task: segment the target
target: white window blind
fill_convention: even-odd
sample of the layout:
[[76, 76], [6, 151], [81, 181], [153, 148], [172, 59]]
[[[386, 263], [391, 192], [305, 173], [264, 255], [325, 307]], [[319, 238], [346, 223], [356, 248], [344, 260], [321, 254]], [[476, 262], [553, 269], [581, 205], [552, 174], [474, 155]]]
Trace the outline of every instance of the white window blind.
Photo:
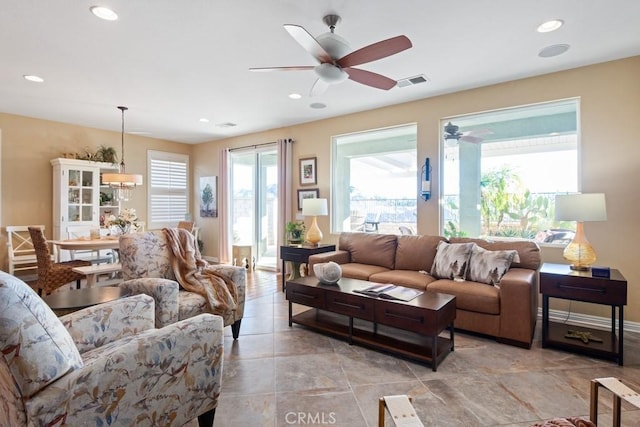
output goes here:
[[154, 229], [176, 225], [178, 221], [184, 220], [188, 210], [188, 171], [189, 167], [187, 155], [149, 150], [148, 154], [149, 198], [148, 202], [149, 210], [149, 228]]

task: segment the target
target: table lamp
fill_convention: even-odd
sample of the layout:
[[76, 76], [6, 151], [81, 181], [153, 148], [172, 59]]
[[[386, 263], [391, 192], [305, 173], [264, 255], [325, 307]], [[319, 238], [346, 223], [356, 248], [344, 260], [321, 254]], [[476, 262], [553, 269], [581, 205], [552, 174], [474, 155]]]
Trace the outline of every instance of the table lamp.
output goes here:
[[578, 194], [556, 195], [555, 202], [555, 219], [562, 221], [576, 221], [576, 232], [572, 242], [565, 247], [563, 254], [564, 258], [571, 263], [570, 269], [580, 271], [587, 271], [597, 258], [594, 250], [587, 239], [584, 230], [584, 221], [602, 221], [606, 220], [606, 211], [605, 194], [601, 193], [591, 193], [589, 194]]
[[303, 216], [313, 216], [312, 224], [306, 235], [306, 239], [311, 245], [317, 246], [323, 236], [321, 231], [317, 224], [317, 216], [323, 215], [328, 215], [327, 199], [311, 198], [302, 200], [302, 212]]

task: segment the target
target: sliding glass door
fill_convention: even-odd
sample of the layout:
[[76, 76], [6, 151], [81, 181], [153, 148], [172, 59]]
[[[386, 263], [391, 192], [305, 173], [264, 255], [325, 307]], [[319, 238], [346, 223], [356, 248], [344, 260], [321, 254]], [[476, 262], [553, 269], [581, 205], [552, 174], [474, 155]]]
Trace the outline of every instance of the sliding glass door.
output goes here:
[[231, 219], [229, 223], [232, 239], [232, 245], [245, 246], [251, 246], [254, 260], [256, 268], [275, 269], [277, 264], [277, 208], [278, 204], [277, 197], [278, 178], [277, 169], [277, 151], [275, 145], [261, 148], [234, 151], [230, 152]]

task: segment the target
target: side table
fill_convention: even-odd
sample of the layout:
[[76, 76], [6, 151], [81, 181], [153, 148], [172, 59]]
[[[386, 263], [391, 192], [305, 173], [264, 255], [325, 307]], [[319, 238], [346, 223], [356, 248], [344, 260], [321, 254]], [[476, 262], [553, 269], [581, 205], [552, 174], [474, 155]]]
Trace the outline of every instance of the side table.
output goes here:
[[118, 299], [126, 296], [126, 292], [122, 288], [115, 286], [105, 286], [101, 287], [95, 287], [60, 291], [43, 297], [43, 299], [52, 310], [59, 316], [73, 312], [84, 308]]
[[290, 281], [301, 276], [299, 274], [300, 265], [308, 263], [309, 256], [316, 254], [334, 251], [336, 250], [336, 246], [332, 244], [320, 244], [316, 246], [301, 245], [280, 246], [280, 257], [282, 261], [282, 291], [285, 292], [285, 285], [286, 281], [285, 276], [285, 262], [288, 261], [292, 263], [292, 272], [289, 278]]
[[[599, 277], [594, 277], [590, 271], [572, 271], [568, 265], [544, 263], [540, 271], [540, 291], [543, 297], [542, 328], [542, 347], [553, 347], [601, 358], [617, 361], [619, 365], [623, 365], [623, 349], [624, 307], [627, 303], [627, 282], [623, 275], [616, 269], [611, 269], [609, 278]], [[554, 322], [549, 321], [549, 297], [611, 306], [611, 332], [606, 331]], [[616, 329], [616, 308], [618, 312], [618, 325]]]

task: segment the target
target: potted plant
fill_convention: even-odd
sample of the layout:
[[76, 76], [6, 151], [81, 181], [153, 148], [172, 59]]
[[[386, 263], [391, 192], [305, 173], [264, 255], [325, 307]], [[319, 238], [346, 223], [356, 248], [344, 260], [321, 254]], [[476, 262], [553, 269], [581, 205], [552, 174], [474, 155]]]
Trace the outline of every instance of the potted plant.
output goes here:
[[299, 221], [288, 221], [285, 228], [287, 235], [287, 240], [289, 244], [298, 244], [302, 243], [304, 238], [305, 224]]
[[98, 148], [95, 156], [96, 156], [97, 161], [105, 162], [115, 164], [117, 163], [117, 155], [116, 150], [112, 147], [104, 145], [100, 145]]

